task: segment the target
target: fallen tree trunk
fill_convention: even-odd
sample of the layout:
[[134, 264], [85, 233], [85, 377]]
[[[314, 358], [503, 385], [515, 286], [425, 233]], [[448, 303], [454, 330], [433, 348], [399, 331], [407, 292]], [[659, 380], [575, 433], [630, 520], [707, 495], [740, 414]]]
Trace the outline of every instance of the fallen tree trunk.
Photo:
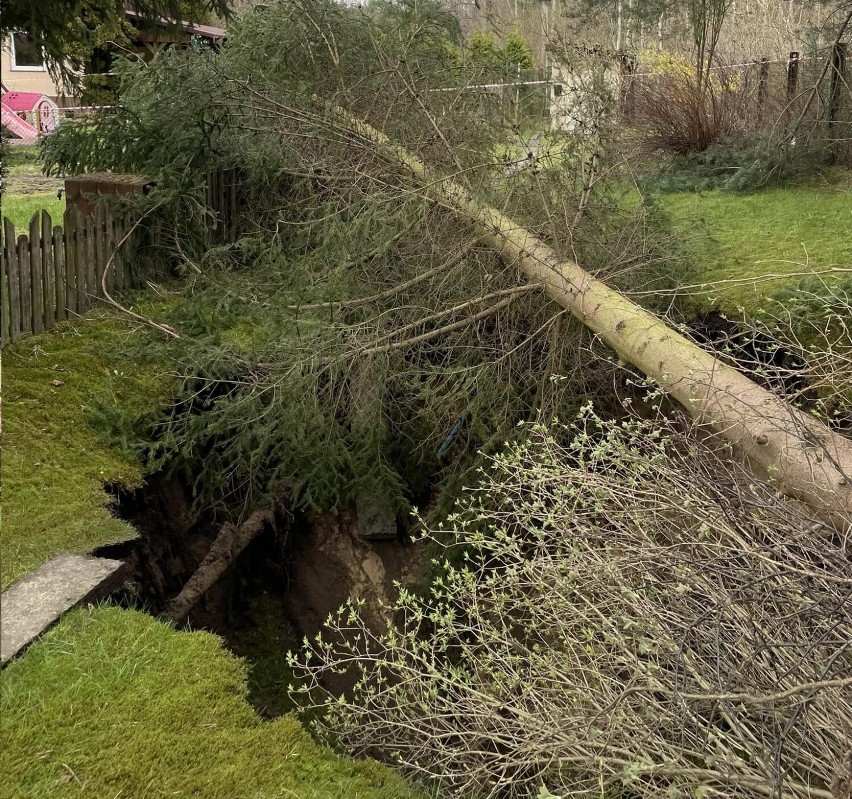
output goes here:
[[549, 296], [595, 333], [625, 361], [638, 368], [681, 404], [692, 418], [707, 425], [733, 445], [736, 452], [759, 477], [772, 479], [780, 491], [807, 504], [819, 519], [842, 532], [852, 529], [852, 440], [842, 437], [811, 416], [799, 410], [712, 355], [650, 313], [595, 278], [574, 262], [561, 259], [550, 246], [491, 206], [479, 202], [459, 184], [434, 173], [424, 163], [371, 126], [340, 109], [335, 116], [347, 130], [373, 146], [386, 159], [416, 179], [429, 198], [463, 215], [507, 264], [517, 266], [529, 279], [544, 284]]
[[243, 524], [238, 527], [228, 522], [222, 526], [207, 555], [176, 597], [170, 601], [161, 616], [177, 623], [183, 622], [202, 596], [219, 580], [226, 570], [253, 539], [269, 524], [273, 521], [273, 512], [266, 510], [255, 510]]

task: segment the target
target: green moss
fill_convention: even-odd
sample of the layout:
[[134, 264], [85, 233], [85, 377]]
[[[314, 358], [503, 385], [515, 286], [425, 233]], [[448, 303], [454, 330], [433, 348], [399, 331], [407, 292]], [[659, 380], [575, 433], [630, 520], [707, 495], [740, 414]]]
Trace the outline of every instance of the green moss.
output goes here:
[[64, 199], [58, 199], [55, 193], [35, 193], [33, 194], [4, 194], [2, 198], [2, 215], [10, 219], [19, 235], [28, 230], [30, 222], [35, 213], [43, 209], [47, 210], [54, 225], [61, 225], [66, 205]]
[[249, 599], [243, 609], [242, 619], [229, 638], [229, 645], [236, 653], [248, 661], [248, 700], [264, 717], [274, 717], [293, 711], [295, 707], [287, 688], [297, 680], [288, 662], [288, 652], [299, 648], [301, 642], [299, 636], [287, 620], [287, 615], [281, 599], [266, 592]]
[[116, 483], [129, 487], [140, 485], [142, 474], [137, 460], [129, 453], [109, 446], [99, 435], [93, 424], [97, 407], [104, 406], [133, 417], [158, 402], [164, 391], [164, 380], [152, 366], [122, 358], [121, 347], [136, 334], [125, 321], [104, 313], [73, 323], [63, 323], [48, 333], [29, 337], [3, 350], [3, 533], [0, 548], [3, 587], [29, 572], [60, 551], [87, 552], [97, 547], [135, 537], [135, 530], [109, 512], [110, 499], [103, 484]]
[[832, 186], [803, 185], [772, 189], [745, 195], [717, 192], [666, 194], [659, 197], [660, 204], [671, 216], [675, 229], [690, 252], [695, 269], [688, 282], [708, 285], [693, 291], [695, 302], [702, 307], [718, 306], [732, 312], [740, 308], [750, 311], [755, 309], [763, 297], [788, 283], [799, 280], [803, 272], [852, 266], [852, 190], [842, 183]]
[[397, 776], [378, 764], [341, 758], [315, 744], [293, 718], [286, 716], [266, 723], [247, 705], [244, 663], [225, 651], [218, 638], [207, 633], [182, 633], [141, 613], [105, 606], [96, 609], [74, 611], [4, 672], [1, 701], [4, 744], [0, 753], [0, 798], [85, 796], [100, 797], [202, 797], [206, 799], [327, 798], [398, 799], [414, 794]]

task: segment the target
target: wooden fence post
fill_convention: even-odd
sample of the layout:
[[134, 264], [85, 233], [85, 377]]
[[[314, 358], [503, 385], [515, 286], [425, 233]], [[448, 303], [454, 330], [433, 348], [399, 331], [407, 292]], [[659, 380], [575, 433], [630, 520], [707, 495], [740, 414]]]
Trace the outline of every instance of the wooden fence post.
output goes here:
[[[130, 238], [121, 247], [117, 253], [115, 259], [115, 284], [118, 289], [123, 289], [127, 287], [126, 254], [130, 244]], [[125, 222], [128, 215], [124, 211], [115, 217], [115, 239], [116, 247], [123, 240], [126, 234], [126, 227]]]
[[65, 321], [68, 317], [66, 300], [67, 294], [65, 256], [65, 244], [63, 228], [59, 226], [53, 226], [51, 233], [51, 243], [54, 257], [55, 273], [55, 293], [54, 298], [57, 321]]
[[233, 243], [236, 223], [237, 201], [237, 190], [241, 176], [240, 171], [236, 168], [232, 168], [229, 172], [230, 178], [228, 196], [228, 241]]
[[765, 104], [767, 97], [767, 93], [769, 70], [769, 61], [767, 57], [762, 57], [760, 61], [758, 91], [758, 103], [761, 107]]
[[51, 329], [56, 323], [56, 263], [53, 245], [52, 231], [53, 227], [50, 215], [46, 210], [42, 210], [41, 217], [41, 228], [39, 237], [41, 244], [41, 265], [43, 273], [43, 285], [44, 321], [45, 329]]
[[99, 203], [96, 208], [94, 219], [95, 227], [95, 296], [104, 297], [104, 285], [109, 286], [109, 275], [105, 275], [109, 253], [109, 238], [108, 234], [106, 209], [103, 203]]
[[791, 51], [789, 55], [787, 66], [787, 99], [788, 103], [794, 99], [797, 91], [800, 59], [800, 53], [797, 51]]
[[84, 252], [85, 280], [86, 288], [86, 309], [92, 305], [92, 301], [97, 295], [97, 287], [98, 271], [96, 259], [96, 248], [95, 244], [96, 228], [95, 220], [91, 215], [87, 215], [83, 219], [85, 231]]
[[21, 302], [21, 332], [31, 332], [33, 319], [31, 255], [29, 239], [24, 235], [20, 235], [17, 240], [17, 261], [19, 270]]
[[76, 208], [67, 205], [63, 220], [63, 236], [65, 259], [66, 285], [65, 304], [67, 317], [71, 318], [77, 310], [78, 274], [78, 263], [76, 255]]
[[828, 113], [828, 124], [830, 129], [836, 124], [840, 105], [841, 88], [844, 82], [844, 76], [846, 57], [846, 44], [839, 42], [833, 48], [831, 56], [831, 72], [830, 95]]
[[74, 247], [77, 275], [76, 312], [80, 314], [84, 313], [88, 305], [87, 286], [86, 243], [86, 231], [85, 218], [81, 212], [75, 209], [74, 222], [75, 228]]
[[6, 278], [4, 288], [8, 296], [9, 319], [10, 331], [9, 329], [10, 340], [15, 343], [20, 337], [22, 328], [21, 323], [20, 274], [18, 262], [15, 230], [13, 225], [9, 219], [3, 219], [3, 258], [6, 268]]
[[0, 262], [0, 315], [2, 323], [0, 326], [0, 345], [6, 345], [10, 340], [10, 314], [9, 310], [10, 306], [9, 297], [7, 264], [5, 243], [6, 239], [5, 226], [0, 234], [0, 243], [2, 247], [3, 256]]
[[43, 256], [40, 238], [40, 228], [41, 212], [36, 212], [31, 219], [29, 227], [29, 265], [31, 289], [31, 301], [32, 325], [29, 329], [35, 333], [44, 331], [44, 304]]

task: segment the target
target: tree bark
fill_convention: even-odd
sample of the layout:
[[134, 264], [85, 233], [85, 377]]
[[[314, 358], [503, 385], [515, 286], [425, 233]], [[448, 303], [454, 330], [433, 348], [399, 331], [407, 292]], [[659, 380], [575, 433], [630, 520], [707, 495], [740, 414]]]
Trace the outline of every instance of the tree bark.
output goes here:
[[219, 580], [226, 570], [246, 547], [273, 519], [273, 512], [266, 510], [255, 510], [243, 524], [237, 527], [228, 521], [222, 526], [207, 555], [176, 597], [170, 601], [161, 616], [177, 623], [183, 622], [202, 596]]
[[549, 296], [595, 333], [625, 361], [638, 368], [681, 404], [691, 417], [712, 429], [732, 444], [736, 453], [759, 478], [770, 478], [782, 493], [806, 503], [820, 520], [842, 532], [852, 530], [852, 441], [832, 431], [817, 419], [798, 410], [666, 325], [663, 321], [598, 280], [571, 260], [562, 260], [552, 248], [493, 207], [481, 203], [459, 184], [436, 174], [409, 152], [389, 140], [383, 133], [339, 108], [336, 117], [344, 127], [372, 145], [383, 157], [415, 178], [429, 198], [451, 208], [469, 220], [485, 241], [496, 250], [507, 264], [515, 266], [531, 280], [544, 284]]

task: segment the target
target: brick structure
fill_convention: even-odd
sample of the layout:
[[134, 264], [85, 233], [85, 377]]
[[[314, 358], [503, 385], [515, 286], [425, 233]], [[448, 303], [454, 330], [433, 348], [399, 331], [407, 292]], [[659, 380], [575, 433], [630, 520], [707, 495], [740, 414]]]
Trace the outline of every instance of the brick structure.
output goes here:
[[105, 196], [103, 195], [121, 196], [132, 194], [147, 194], [153, 184], [152, 180], [144, 176], [128, 174], [105, 173], [90, 173], [66, 178], [65, 183], [66, 201], [69, 207], [74, 206], [86, 215], [93, 213], [93, 195]]

